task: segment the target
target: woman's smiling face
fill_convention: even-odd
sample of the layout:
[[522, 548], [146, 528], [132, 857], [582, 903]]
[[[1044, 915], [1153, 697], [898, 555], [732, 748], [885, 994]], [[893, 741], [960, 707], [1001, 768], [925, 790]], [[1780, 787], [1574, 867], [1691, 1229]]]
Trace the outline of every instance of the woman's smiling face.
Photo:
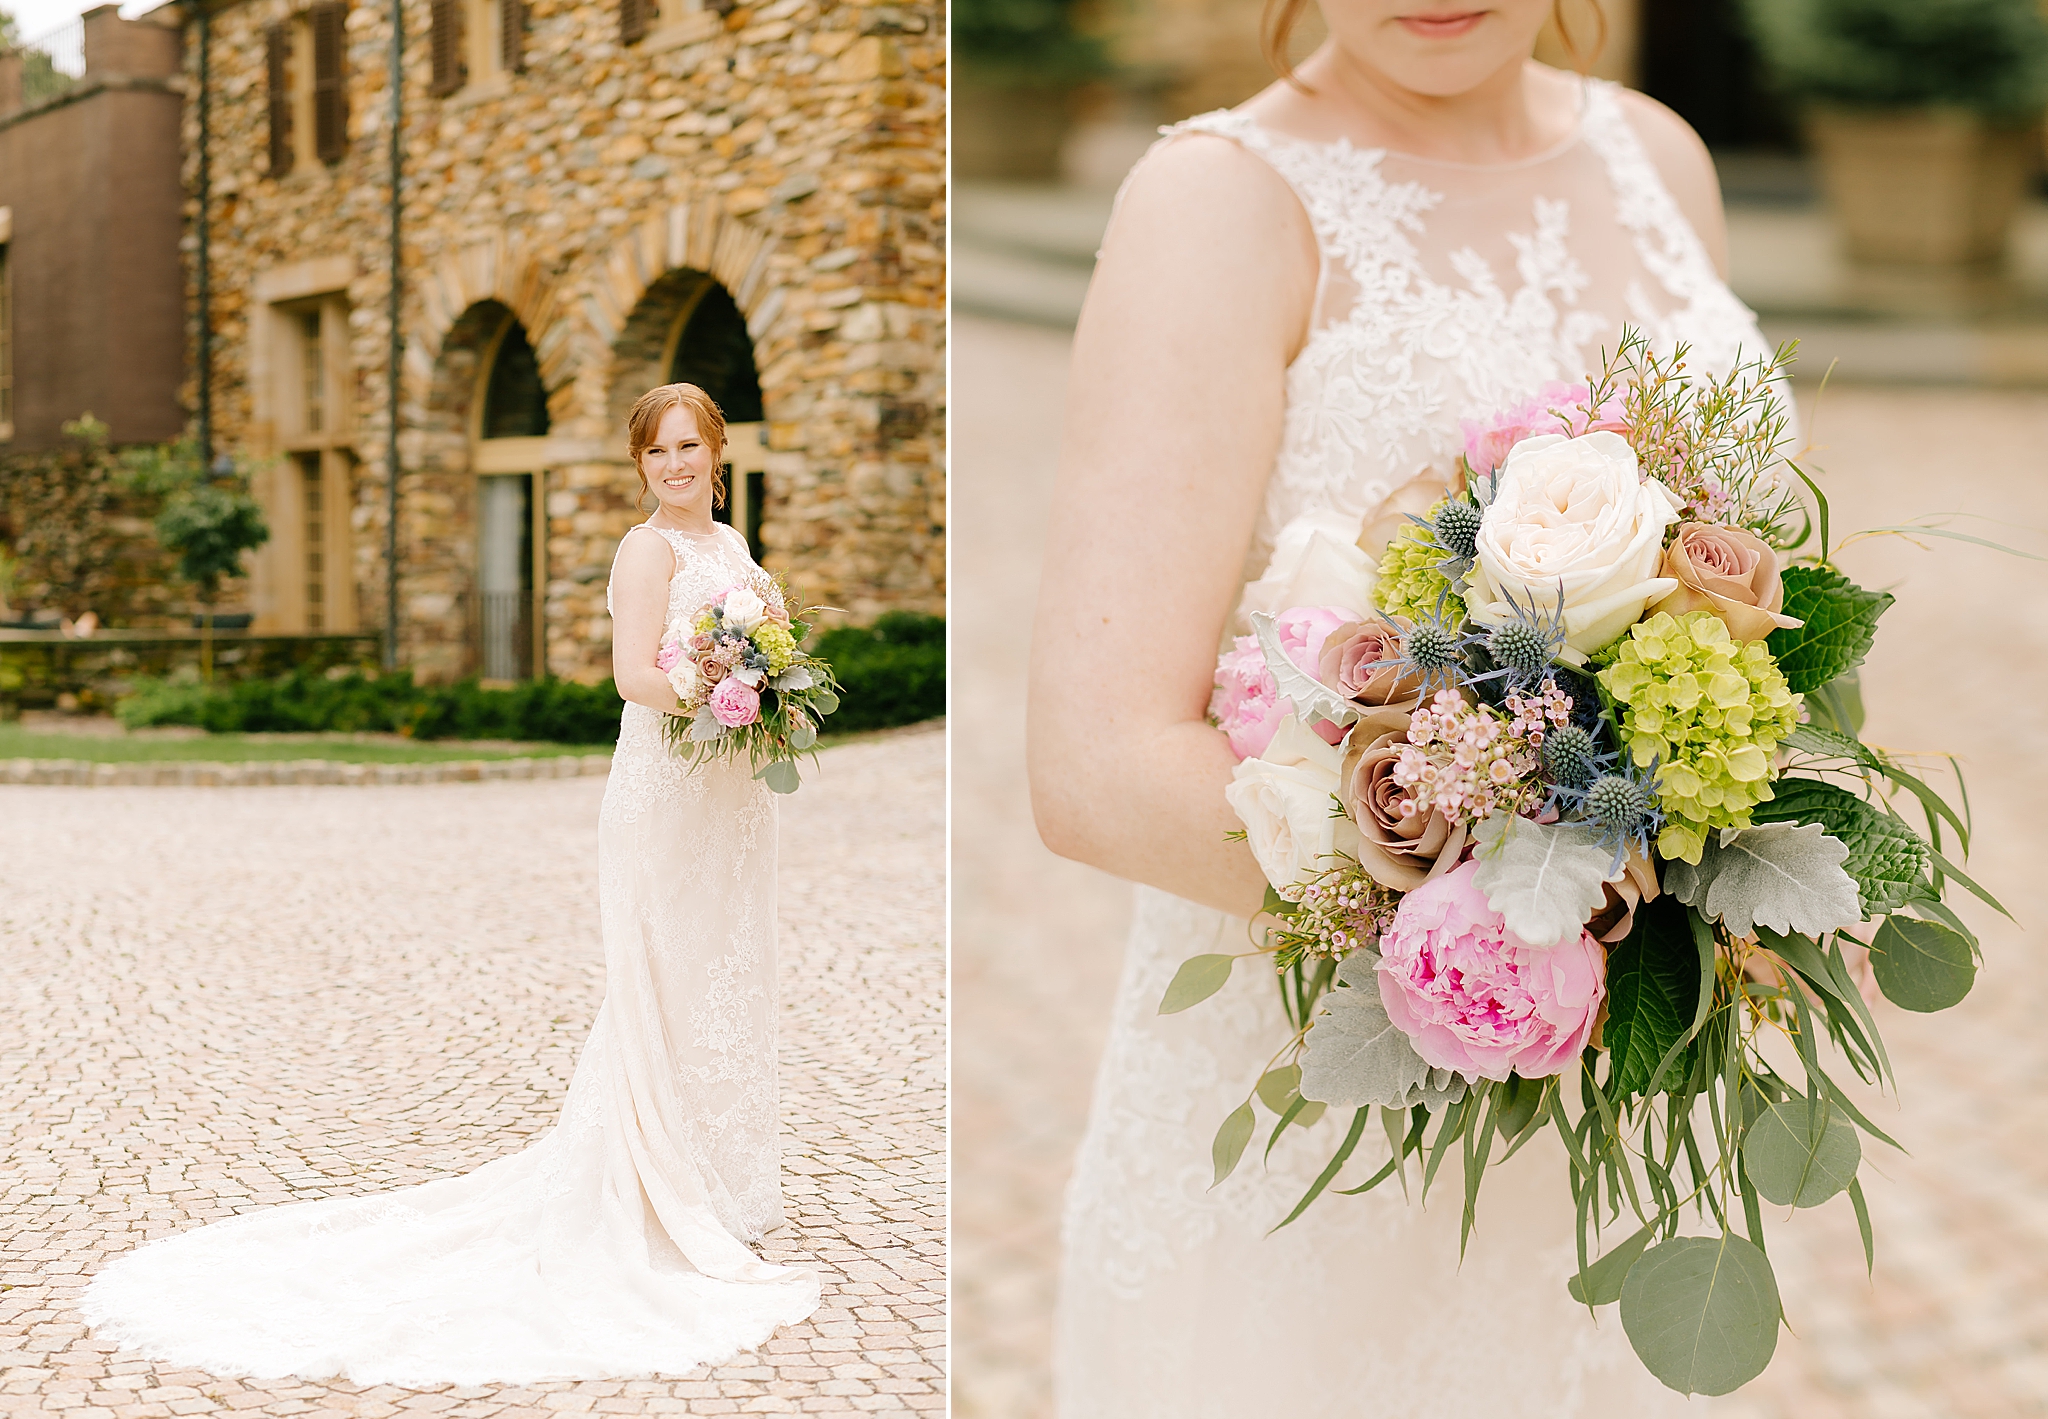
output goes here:
[[1322, 0], [1322, 10], [1330, 35], [1354, 62], [1362, 63], [1402, 89], [1435, 99], [1462, 95], [1528, 55], [1551, 8], [1549, 0]]
[[640, 466], [650, 489], [673, 520], [686, 524], [710, 523], [712, 515], [718, 454], [701, 436], [693, 410], [680, 402], [663, 413], [652, 442], [640, 453]]

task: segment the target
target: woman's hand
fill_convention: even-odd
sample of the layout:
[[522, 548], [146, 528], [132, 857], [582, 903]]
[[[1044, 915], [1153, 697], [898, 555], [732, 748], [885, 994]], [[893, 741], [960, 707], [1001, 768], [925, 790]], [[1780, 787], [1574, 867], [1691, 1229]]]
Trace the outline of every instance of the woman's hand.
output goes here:
[[629, 533], [620, 546], [611, 580], [613, 616], [613, 662], [615, 683], [624, 700], [672, 714], [678, 709], [678, 697], [655, 661], [665, 626], [670, 581], [675, 571], [675, 556], [662, 537], [633, 538]]
[[1319, 272], [1314, 238], [1298, 200], [1272, 170], [1227, 140], [1195, 136], [1157, 150], [1136, 172], [1113, 219], [1076, 332], [1061, 456], [1033, 643], [1028, 749], [1034, 808], [1042, 838], [1056, 852], [1247, 917], [1259, 908], [1266, 884], [1247, 848], [1225, 838], [1240, 826], [1223, 797], [1236, 760], [1205, 716], [1221, 634], [1243, 580], [1245, 558], [1281, 434], [1286, 368], [1305, 339]]

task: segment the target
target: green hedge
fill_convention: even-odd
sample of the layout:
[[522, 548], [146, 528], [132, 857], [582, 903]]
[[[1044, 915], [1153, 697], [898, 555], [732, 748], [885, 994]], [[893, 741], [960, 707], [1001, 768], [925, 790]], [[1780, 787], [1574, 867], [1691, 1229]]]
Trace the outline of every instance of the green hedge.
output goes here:
[[[128, 726], [191, 724], [215, 732], [392, 732], [423, 739], [489, 739], [599, 745], [616, 741], [621, 701], [611, 680], [592, 686], [558, 680], [531, 681], [508, 689], [486, 689], [471, 681], [448, 686], [418, 686], [408, 671], [375, 676], [352, 670], [295, 671], [277, 678], [205, 685], [179, 680], [141, 681], [117, 711]], [[830, 733], [874, 729], [923, 721], [945, 714], [945, 624], [940, 618], [891, 612], [865, 628], [842, 628], [822, 633], [812, 649], [832, 664], [843, 686], [842, 707], [823, 727]]]

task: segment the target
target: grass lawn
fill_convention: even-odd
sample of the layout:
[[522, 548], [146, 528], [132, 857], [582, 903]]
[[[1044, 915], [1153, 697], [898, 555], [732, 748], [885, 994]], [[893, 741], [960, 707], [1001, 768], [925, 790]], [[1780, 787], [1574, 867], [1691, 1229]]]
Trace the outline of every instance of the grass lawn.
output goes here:
[[318, 760], [356, 763], [393, 764], [608, 753], [610, 746], [542, 744], [469, 744], [456, 741], [408, 741], [396, 736], [329, 734], [234, 734], [178, 736], [146, 732], [135, 734], [79, 733], [24, 728], [18, 724], [0, 723], [0, 758], [65, 759], [104, 763], [171, 761], [232, 762]]

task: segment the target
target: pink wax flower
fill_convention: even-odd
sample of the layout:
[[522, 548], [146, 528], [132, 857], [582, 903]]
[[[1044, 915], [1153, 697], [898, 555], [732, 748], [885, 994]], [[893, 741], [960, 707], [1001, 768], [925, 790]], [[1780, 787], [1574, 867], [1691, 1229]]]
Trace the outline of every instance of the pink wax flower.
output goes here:
[[1255, 637], [1243, 636], [1235, 639], [1234, 648], [1219, 659], [1208, 714], [1225, 733], [1237, 759], [1256, 757], [1265, 750], [1290, 706], [1279, 694]]
[[1498, 470], [1513, 447], [1524, 439], [1545, 434], [1565, 434], [1576, 437], [1598, 430], [1625, 434], [1628, 426], [1622, 421], [1619, 398], [1612, 398], [1598, 410], [1589, 408], [1591, 393], [1589, 385], [1552, 382], [1524, 404], [1487, 419], [1462, 421], [1466, 460], [1474, 472], [1483, 474]]
[[658, 669], [665, 674], [672, 670], [682, 658], [682, 646], [678, 640], [672, 638], [662, 642], [657, 655], [656, 664]]
[[1530, 1079], [1554, 1076], [1572, 1065], [1588, 1043], [1605, 993], [1603, 948], [1586, 932], [1548, 948], [1531, 947], [1510, 932], [1474, 883], [1479, 864], [1470, 862], [1407, 893], [1382, 941], [1377, 973], [1382, 1000], [1393, 1023], [1409, 1037], [1421, 1058], [1433, 1067], [1453, 1069], [1470, 1079], [1505, 1080], [1511, 1071]]
[[755, 722], [759, 718], [760, 698], [758, 691], [736, 678], [727, 678], [718, 684], [709, 699], [708, 703], [713, 715], [719, 723], [727, 727], [741, 727]]

